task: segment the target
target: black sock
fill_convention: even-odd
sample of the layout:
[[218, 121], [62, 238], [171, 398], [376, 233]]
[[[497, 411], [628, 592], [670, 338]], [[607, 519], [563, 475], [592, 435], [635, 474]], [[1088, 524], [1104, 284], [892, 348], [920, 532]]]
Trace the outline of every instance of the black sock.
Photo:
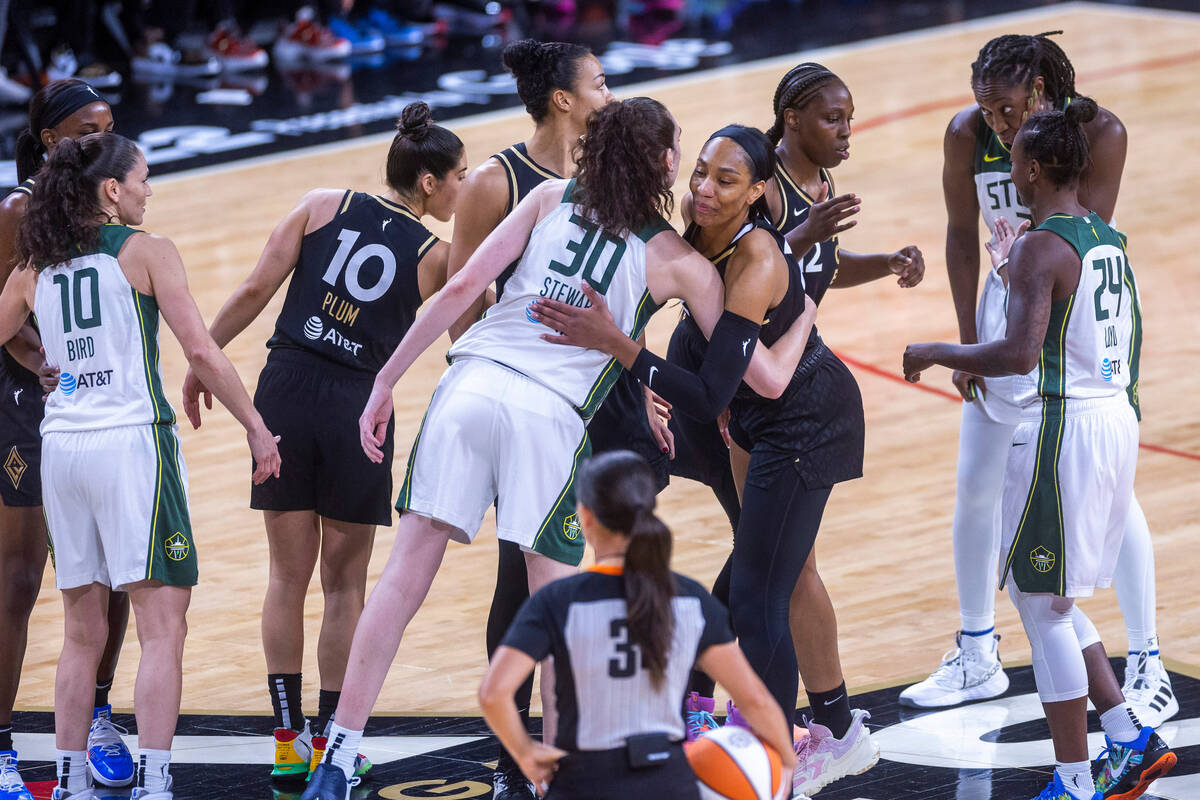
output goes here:
[[97, 682], [95, 690], [95, 699], [94, 706], [98, 708], [109, 705], [109, 692], [113, 684], [113, 680], [111, 679], [103, 683]]
[[844, 681], [839, 687], [827, 692], [806, 692], [808, 697], [813, 720], [829, 729], [836, 738], [844, 737], [852, 723], [852, 716]]
[[290, 674], [276, 673], [268, 675], [268, 685], [273, 707], [275, 727], [298, 731], [302, 730], [305, 720], [302, 707], [301, 688], [301, 673]]
[[6, 750], [10, 751], [14, 749], [12, 737], [12, 727], [10, 723], [9, 725], [0, 726], [0, 751]]
[[324, 736], [328, 724], [333, 717], [340, 698], [340, 690], [334, 691], [321, 689], [319, 693], [319, 706], [318, 713], [313, 730], [315, 736]]

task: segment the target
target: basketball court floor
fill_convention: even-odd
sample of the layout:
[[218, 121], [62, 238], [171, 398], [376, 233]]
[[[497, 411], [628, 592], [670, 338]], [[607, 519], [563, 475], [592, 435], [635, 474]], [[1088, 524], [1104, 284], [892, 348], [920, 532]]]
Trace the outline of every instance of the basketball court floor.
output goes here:
[[[865, 477], [834, 490], [818, 542], [821, 570], [838, 611], [842, 659], [856, 707], [867, 708], [884, 757], [876, 769], [821, 791], [828, 800], [1029, 798], [1044, 786], [1053, 757], [1030, 675], [1028, 646], [1007, 598], [998, 598], [998, 628], [1013, 687], [1001, 699], [941, 712], [914, 715], [896, 705], [899, 689], [929, 673], [952, 642], [957, 620], [950, 535], [959, 411], [947, 371], [931, 370], [917, 386], [900, 379], [900, 358], [905, 343], [957, 336], [943, 260], [945, 217], [941, 194], [942, 135], [953, 112], [969, 104], [969, 66], [981, 44], [996, 35], [1063, 29], [1062, 44], [1078, 70], [1077, 86], [1123, 119], [1131, 142], [1115, 222], [1127, 234], [1144, 304], [1141, 451], [1136, 489], [1153, 530], [1158, 572], [1158, 627], [1182, 710], [1162, 731], [1181, 756], [1180, 766], [1146, 796], [1179, 800], [1200, 799], [1200, 608], [1193, 598], [1200, 526], [1196, 489], [1200, 482], [1200, 326], [1190, 260], [1200, 249], [1192, 202], [1200, 167], [1200, 14], [1069, 3], [752, 62], [619, 89], [618, 95], [650, 94], [667, 104], [682, 127], [685, 164], [712, 130], [734, 121], [767, 127], [776, 81], [795, 62], [818, 59], [844, 78], [854, 97], [856, 113], [850, 160], [833, 173], [839, 189], [864, 198], [858, 227], [843, 237], [843, 247], [863, 252], [920, 245], [928, 266], [923, 284], [905, 291], [888, 281], [828, 294], [818, 319], [824, 338], [855, 371], [868, 416]], [[229, 414], [210, 411], [200, 431], [182, 430], [202, 577], [192, 602], [175, 770], [179, 798], [292, 797], [269, 786], [270, 724], [259, 625], [267, 554], [260, 515], [248, 509], [248, 458], [243, 435]], [[484, 667], [484, 623], [495, 577], [494, 528], [490, 519], [474, 546], [452, 546], [427, 602], [410, 627], [378, 704], [362, 750], [378, 765], [356, 798], [488, 797], [495, 749], [473, 699]], [[273, 225], [312, 187], [344, 187], [380, 192], [388, 137], [373, 136], [155, 180], [145, 227], [177, 242], [202, 312], [210, 319], [252, 266]], [[53, 784], [52, 679], [61, 641], [61, 604], [49, 571], [34, 615], [16, 722], [23, 763], [47, 761], [26, 774], [45, 797]], [[677, 537], [673, 568], [707, 583], [714, 578], [730, 547], [729, 525], [706, 487], [677, 479], [660, 498], [660, 512]], [[428, 351], [397, 387], [396, 486], [422, 414], [444, 365], [444, 342]], [[472, 166], [530, 132], [528, 118], [516, 109], [453, 121]], [[227, 350], [252, 390], [283, 294]], [[1116, 656], [1124, 651], [1124, 632], [1114, 594], [1106, 590], [1082, 603]], [[322, 600], [315, 582], [307, 606], [306, 702], [316, 705], [316, 647]], [[117, 711], [130, 711], [138, 646], [131, 631], [112, 695]], [[163, 335], [163, 368], [170, 396], [177, 405], [185, 363], [172, 337]], [[649, 344], [662, 352], [676, 315], [668, 308], [649, 325]], [[376, 580], [391, 544], [391, 531], [378, 532], [370, 580]], [[431, 223], [432, 230], [449, 239], [450, 226]]]

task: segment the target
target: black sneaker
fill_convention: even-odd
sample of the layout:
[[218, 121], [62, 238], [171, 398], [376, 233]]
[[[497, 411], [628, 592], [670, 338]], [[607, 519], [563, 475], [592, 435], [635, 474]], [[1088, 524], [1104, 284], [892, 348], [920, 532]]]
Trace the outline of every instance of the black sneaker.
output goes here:
[[1114, 742], [1106, 736], [1107, 747], [1094, 762], [1094, 776], [1098, 793], [1106, 800], [1133, 800], [1143, 795], [1153, 781], [1166, 775], [1177, 763], [1177, 757], [1163, 740], [1155, 733], [1153, 728], [1143, 727], [1136, 741], [1123, 744]]
[[493, 800], [538, 800], [530, 784], [515, 763], [503, 758], [497, 769], [493, 774]]
[[301, 800], [349, 800], [352, 788], [358, 784], [360, 779], [356, 777], [348, 780], [341, 768], [327, 763], [321, 763], [311, 775], [306, 788], [301, 796]]

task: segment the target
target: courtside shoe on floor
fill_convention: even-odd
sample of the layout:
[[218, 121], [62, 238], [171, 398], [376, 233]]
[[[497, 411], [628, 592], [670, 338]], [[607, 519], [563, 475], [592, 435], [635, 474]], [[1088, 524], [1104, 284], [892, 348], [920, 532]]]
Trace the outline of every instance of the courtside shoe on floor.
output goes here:
[[[323, 759], [328, 740], [327, 736], [313, 736], [312, 741], [312, 754], [309, 765], [309, 780]], [[356, 755], [354, 776], [363, 777], [373, 767], [373, 763], [364, 755], [360, 753]]]
[[305, 62], [320, 62], [345, 58], [351, 54], [352, 48], [350, 41], [334, 34], [315, 20], [311, 9], [303, 8], [297, 15], [296, 21], [279, 36], [274, 45], [274, 53], [277, 61], [288, 63]]
[[531, 785], [515, 762], [509, 761], [508, 766], [502, 765], [493, 772], [493, 800], [536, 800], [536, 795]]
[[285, 728], [274, 729], [275, 751], [274, 766], [271, 775], [274, 780], [303, 780], [308, 777], [313, 748], [313, 738], [306, 723], [304, 729], [298, 732]]
[[239, 35], [237, 31], [229, 27], [221, 26], [205, 39], [205, 46], [207, 54], [219, 62], [223, 70], [236, 71], [261, 69], [268, 65], [268, 56], [265, 50], [260, 47], [251, 39]]
[[95, 782], [105, 786], [114, 787], [128, 786], [133, 781], [135, 774], [134, 762], [131, 754], [120, 735], [129, 733], [126, 729], [113, 723], [111, 719], [111, 705], [95, 708], [88, 738], [87, 746], [89, 768]]
[[321, 763], [313, 773], [305, 790], [301, 796], [301, 800], [349, 800], [352, 787], [357, 786], [361, 779], [356, 777], [347, 780], [343, 771], [338, 767], [331, 764]]
[[1156, 729], [1179, 712], [1179, 704], [1172, 687], [1169, 676], [1158, 655], [1151, 655], [1149, 651], [1129, 655], [1126, 663], [1123, 693], [1142, 725]]
[[[1075, 796], [1071, 795], [1066, 789], [1056, 771], [1053, 775], [1052, 779], [1044, 790], [1032, 800], [1076, 800]], [[1100, 792], [1096, 792], [1090, 800], [1103, 800], [1103, 796]]]
[[902, 705], [918, 708], [938, 708], [954, 706], [972, 700], [989, 699], [1003, 694], [1009, 688], [1009, 679], [1003, 670], [998, 655], [999, 635], [994, 635], [988, 646], [980, 648], [969, 646], [963, 647], [963, 636], [960, 631], [956, 636], [957, 647], [944, 655], [942, 663], [928, 678], [902, 691], [898, 699]]
[[152, 792], [143, 787], [135, 787], [132, 791], [130, 800], [173, 800], [173, 777], [168, 775], [167, 778], [167, 786], [165, 790]]
[[708, 731], [717, 729], [719, 726], [713, 716], [716, 701], [712, 698], [702, 697], [696, 692], [691, 692], [685, 700], [685, 722], [686, 732], [685, 741], [692, 742]]
[[1177, 763], [1178, 759], [1165, 742], [1149, 727], [1143, 727], [1137, 741], [1123, 744], [1113, 742], [1106, 737], [1106, 748], [1095, 761], [1093, 771], [1098, 791], [1097, 797], [1106, 800], [1133, 800], [1146, 792], [1152, 782], [1170, 772]]
[[0, 800], [34, 800], [33, 796], [25, 786], [19, 774], [17, 754], [15, 750], [0, 751]]
[[97, 796], [93, 787], [89, 787], [83, 790], [74, 792], [69, 792], [61, 788], [56, 786], [53, 791], [51, 796], [51, 800], [97, 800]]
[[828, 728], [811, 720], [806, 720], [808, 735], [795, 742], [797, 765], [793, 778], [793, 797], [816, 794], [823, 787], [846, 776], [860, 774], [868, 770], [876, 764], [880, 756], [879, 748], [871, 738], [864, 721], [871, 716], [867, 711], [857, 709], [852, 711], [852, 724], [842, 739], [836, 739]]

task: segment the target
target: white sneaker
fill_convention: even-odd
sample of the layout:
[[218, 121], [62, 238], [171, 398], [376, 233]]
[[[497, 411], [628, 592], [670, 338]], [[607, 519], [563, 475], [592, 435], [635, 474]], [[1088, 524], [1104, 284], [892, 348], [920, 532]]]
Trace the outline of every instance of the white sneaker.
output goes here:
[[1172, 687], [1169, 676], [1158, 655], [1150, 655], [1149, 651], [1143, 651], [1127, 658], [1123, 694], [1143, 726], [1156, 729], [1179, 712], [1179, 704]]
[[74, 792], [69, 792], [57, 786], [52, 791], [51, 800], [98, 800], [94, 787], [90, 786], [83, 790]]
[[173, 776], [167, 775], [167, 787], [163, 791], [151, 792], [143, 787], [135, 787], [132, 791], [131, 796], [131, 800], [173, 800]]
[[1003, 694], [1009, 688], [1009, 678], [1003, 670], [998, 654], [999, 635], [994, 634], [990, 643], [985, 647], [962, 646], [962, 632], [955, 634], [958, 647], [944, 654], [942, 664], [928, 678], [902, 691], [898, 699], [902, 705], [918, 708], [938, 708], [954, 706], [968, 701], [993, 698]]
[[823, 787], [844, 777], [865, 772], [876, 764], [880, 755], [879, 748], [871, 738], [864, 721], [871, 715], [863, 710], [852, 710], [852, 725], [841, 739], [835, 738], [829, 729], [811, 720], [805, 720], [809, 734], [795, 743], [797, 766], [793, 776], [792, 799], [799, 800], [808, 794], [815, 794]]

